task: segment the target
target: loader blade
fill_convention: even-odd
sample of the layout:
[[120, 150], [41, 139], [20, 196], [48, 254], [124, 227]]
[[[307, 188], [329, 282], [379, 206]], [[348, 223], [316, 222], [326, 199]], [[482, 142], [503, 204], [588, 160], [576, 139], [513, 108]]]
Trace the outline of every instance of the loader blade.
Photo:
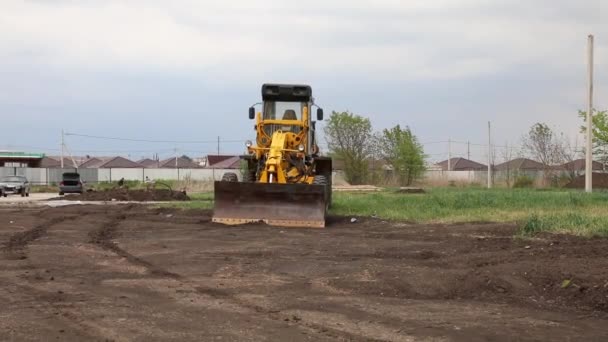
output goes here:
[[310, 227], [321, 228], [325, 227], [326, 203], [326, 185], [263, 183], [231, 182], [220, 182], [216, 181], [214, 185], [214, 209], [212, 221], [232, 225], [261, 221], [274, 226], [297, 227]]

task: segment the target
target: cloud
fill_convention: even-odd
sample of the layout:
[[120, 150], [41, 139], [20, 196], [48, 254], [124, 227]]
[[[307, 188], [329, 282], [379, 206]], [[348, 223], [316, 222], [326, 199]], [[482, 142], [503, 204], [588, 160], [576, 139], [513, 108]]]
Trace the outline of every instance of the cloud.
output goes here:
[[[420, 135], [432, 140], [460, 132], [460, 139], [484, 140], [484, 122], [491, 120], [504, 129], [496, 134], [498, 141], [511, 140], [521, 135], [533, 121], [551, 120], [565, 130], [576, 131], [578, 118], [570, 114], [584, 105], [586, 35], [596, 33], [597, 104], [600, 108], [608, 106], [604, 95], [607, 90], [608, 25], [603, 22], [608, 10], [602, 0], [575, 2], [567, 0], [492, 1], [472, 0], [399, 1], [395, 0], [315, 0], [300, 2], [264, 0], [202, 1], [194, 0], [4, 1], [0, 18], [0, 111], [18, 114], [20, 128], [40, 121], [56, 130], [64, 122], [81, 122], [81, 130], [110, 129], [118, 119], [154, 134], [216, 135], [218, 126], [233, 124], [234, 118], [259, 97], [259, 85], [265, 81], [309, 82], [328, 111], [349, 109], [370, 116], [379, 129], [396, 123], [412, 125]], [[156, 126], [167, 115], [190, 124], [171, 134]], [[237, 122], [232, 129], [250, 129], [249, 121]], [[50, 138], [41, 127], [37, 139], [56, 139], [56, 133]], [[14, 134], [3, 139], [24, 139]], [[211, 118], [217, 126], [207, 124]]]
[[516, 7], [505, 1], [310, 1], [305, 3], [277, 1], [177, 1], [171, 4], [165, 1], [124, 1], [111, 0], [102, 2], [60, 1], [13, 2], [4, 6], [0, 19], [0, 39], [2, 43], [2, 61], [11, 64], [32, 63], [61, 68], [103, 69], [112, 68], [164, 70], [168, 72], [202, 71], [225, 75], [229, 78], [263, 75], [272, 70], [293, 69], [302, 73], [353, 72], [372, 77], [388, 77], [449, 79], [490, 74], [519, 63], [551, 62], [557, 52], [562, 57], [573, 57], [572, 44], [585, 29], [584, 21], [569, 21], [567, 13], [557, 13], [547, 1], [533, 1]]

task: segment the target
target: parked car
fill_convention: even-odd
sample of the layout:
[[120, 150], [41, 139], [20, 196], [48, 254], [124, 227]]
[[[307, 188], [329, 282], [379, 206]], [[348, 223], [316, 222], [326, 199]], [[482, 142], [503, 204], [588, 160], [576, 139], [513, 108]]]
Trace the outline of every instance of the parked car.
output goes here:
[[74, 172], [62, 173], [62, 180], [59, 186], [59, 195], [63, 195], [69, 193], [77, 193], [82, 194], [85, 190], [84, 183], [81, 179], [79, 173]]
[[2, 192], [2, 196], [7, 197], [8, 194], [19, 194], [23, 197], [29, 196], [30, 192], [30, 184], [26, 177], [20, 176], [6, 176], [1, 178], [0, 179], [0, 186], [3, 190]]

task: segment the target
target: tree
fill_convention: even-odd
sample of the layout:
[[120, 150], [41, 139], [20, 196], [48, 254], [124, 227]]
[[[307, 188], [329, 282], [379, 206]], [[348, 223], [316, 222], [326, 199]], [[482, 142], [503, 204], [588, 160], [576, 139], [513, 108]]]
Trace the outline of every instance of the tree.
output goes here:
[[[593, 127], [592, 131], [593, 141], [593, 149], [592, 153], [604, 164], [608, 164], [608, 110], [600, 111], [594, 110], [592, 120]], [[579, 110], [578, 115], [586, 124], [587, 118], [587, 112]], [[581, 129], [582, 134], [586, 132], [586, 126], [582, 124]]]
[[546, 123], [535, 123], [530, 129], [527, 135], [523, 137], [523, 141], [522, 145], [525, 151], [534, 159], [543, 165], [543, 173], [545, 181], [548, 181], [554, 166], [558, 164], [562, 164], [565, 161], [566, 151], [569, 145], [567, 142], [567, 138], [562, 134], [558, 137]]
[[368, 172], [368, 161], [373, 154], [374, 142], [371, 123], [369, 119], [349, 112], [335, 112], [334, 110], [329, 118], [324, 130], [330, 151], [332, 155], [344, 161], [344, 169], [346, 180], [352, 184], [362, 184], [367, 180]]
[[424, 154], [423, 147], [419, 142], [416, 136], [412, 133], [410, 128], [406, 126], [404, 130], [398, 125], [390, 129], [384, 129], [379, 139], [380, 152], [383, 157], [393, 168], [399, 179], [400, 185], [411, 185], [413, 181], [421, 175], [425, 168], [424, 161]]

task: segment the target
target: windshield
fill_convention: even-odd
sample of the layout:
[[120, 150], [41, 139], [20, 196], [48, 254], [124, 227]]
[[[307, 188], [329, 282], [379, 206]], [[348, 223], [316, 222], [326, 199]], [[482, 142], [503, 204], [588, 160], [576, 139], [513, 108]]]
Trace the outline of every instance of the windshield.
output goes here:
[[8, 177], [4, 177], [0, 179], [0, 181], [5, 182], [24, 182], [26, 178], [14, 176], [10, 177], [10, 176]]
[[263, 118], [273, 120], [273, 119], [282, 120], [300, 120], [302, 117], [302, 109], [308, 104], [305, 102], [292, 102], [270, 101], [266, 101], [264, 104], [264, 111]]

